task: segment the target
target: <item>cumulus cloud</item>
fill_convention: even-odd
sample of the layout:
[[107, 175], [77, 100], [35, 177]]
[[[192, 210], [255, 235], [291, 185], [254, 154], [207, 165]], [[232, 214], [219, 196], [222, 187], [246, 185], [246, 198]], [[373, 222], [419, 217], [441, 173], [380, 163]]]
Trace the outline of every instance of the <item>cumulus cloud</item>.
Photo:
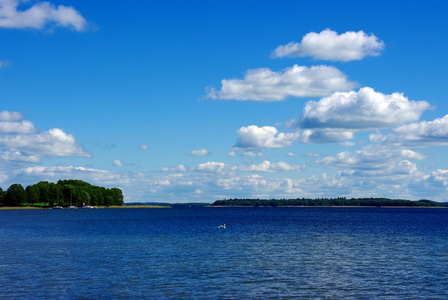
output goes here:
[[354, 135], [354, 132], [335, 129], [328, 129], [312, 130], [306, 129], [308, 130], [304, 130], [299, 140], [302, 143], [338, 143], [345, 142], [348, 140], [353, 139]]
[[306, 129], [302, 133], [299, 131], [288, 133], [279, 132], [275, 127], [269, 126], [259, 127], [255, 125], [253, 125], [246, 127], [241, 127], [237, 132], [237, 141], [234, 147], [235, 150], [260, 149], [285, 148], [289, 147], [294, 143], [339, 143], [346, 142], [354, 138], [354, 132], [352, 131], [337, 129], [327, 129], [327, 128], [315, 130]]
[[112, 164], [115, 166], [120, 167], [124, 166], [123, 165], [122, 161], [118, 159], [115, 159]]
[[370, 145], [351, 153], [347, 151], [341, 152], [334, 156], [327, 156], [315, 162], [339, 170], [343, 170], [344, 174], [354, 175], [362, 177], [383, 176], [383, 177], [394, 176], [399, 176], [405, 174], [412, 174], [420, 176], [422, 179], [426, 179], [421, 172], [419, 172], [415, 163], [410, 161], [410, 159], [422, 160], [426, 157], [419, 153], [409, 149], [405, 149], [393, 148], [375, 145]]
[[[400, 126], [392, 130], [392, 133], [383, 138], [382, 141], [387, 144], [396, 144], [419, 147], [442, 146], [448, 146], [448, 114], [443, 117], [430, 121], [423, 121]], [[371, 138], [379, 139], [379, 137], [375, 136]]]
[[[193, 170], [199, 172], [203, 172], [219, 174], [236, 174], [239, 172], [258, 172], [262, 173], [271, 172], [299, 171], [303, 171], [307, 168], [303, 165], [293, 164], [292, 165], [285, 162], [272, 163], [268, 160], [264, 160], [261, 164], [238, 165], [226, 164], [222, 162], [217, 162], [211, 161], [204, 163], [199, 164], [198, 166], [192, 169]], [[174, 172], [179, 171], [179, 166], [175, 168], [164, 168], [163, 171], [169, 171]], [[184, 165], [180, 165], [183, 171], [187, 171]]]
[[197, 171], [210, 172], [221, 172], [228, 166], [224, 163], [220, 162], [207, 162], [205, 163], [199, 164], [196, 169]]
[[19, 112], [1, 111], [0, 114], [0, 121], [6, 122], [10, 122], [19, 121], [23, 119], [23, 114]]
[[247, 71], [243, 79], [225, 79], [221, 81], [222, 85], [220, 92], [211, 87], [206, 97], [213, 99], [226, 100], [259, 101], [281, 101], [288, 97], [317, 97], [326, 96], [338, 91], [348, 91], [358, 84], [347, 80], [347, 76], [335, 67], [322, 65], [309, 67], [295, 65], [280, 72], [274, 72], [267, 68], [252, 69]]
[[22, 4], [26, 5], [29, 1], [19, 0], [0, 0], [0, 28], [15, 28], [19, 29], [26, 28], [42, 29], [49, 24], [55, 24], [56, 26], [67, 27], [79, 31], [84, 31], [88, 23], [83, 16], [74, 8], [70, 6], [59, 5], [57, 7], [49, 2], [39, 2], [23, 10], [19, 8]]
[[40, 160], [38, 156], [27, 156], [21, 155], [23, 154], [18, 151], [12, 152], [8, 151], [0, 153], [0, 161], [19, 162], [34, 163], [38, 163]]
[[[442, 169], [437, 169], [437, 170], [432, 172], [432, 176], [434, 180], [434, 181], [439, 182], [445, 187], [448, 186], [448, 170]], [[445, 198], [444, 200], [446, 200]]]
[[269, 126], [259, 127], [255, 125], [252, 125], [247, 127], [241, 127], [237, 132], [238, 138], [235, 147], [240, 148], [260, 148], [264, 149], [275, 148], [285, 148], [290, 146], [299, 139], [300, 135], [298, 132], [288, 133], [282, 133], [278, 131], [275, 127]]
[[0, 133], [11, 133], [26, 134], [30, 133], [35, 132], [35, 129], [33, 123], [28, 121], [22, 121], [18, 122], [14, 121], [15, 122], [5, 121], [0, 121]]
[[92, 155], [83, 149], [76, 141], [72, 135], [65, 133], [62, 129], [55, 128], [45, 131], [38, 132], [31, 121], [23, 120], [23, 115], [19, 112], [2, 111], [0, 114], [0, 149], [5, 153], [9, 153], [8, 156], [3, 155], [4, 160], [9, 160], [11, 153], [15, 154], [11, 157], [18, 157], [17, 155], [19, 152], [21, 157], [28, 157], [27, 159], [31, 161], [36, 160], [35, 157], [45, 156], [52, 157], [89, 157]]
[[267, 160], [266, 160], [261, 163], [262, 164], [243, 165], [239, 166], [238, 170], [244, 172], [272, 172], [293, 171], [304, 171], [306, 166], [302, 165], [291, 165], [285, 162], [272, 163]]
[[171, 171], [172, 172], [183, 172], [187, 171], [187, 169], [185, 165], [181, 164], [180, 164], [177, 166], [172, 168], [166, 167], [163, 168], [162, 171], [167, 172]]
[[418, 120], [424, 111], [431, 106], [425, 101], [414, 101], [410, 100], [401, 93], [395, 93], [388, 95], [380, 93], [369, 87], [364, 87], [358, 91], [342, 92], [338, 92], [317, 102], [313, 101], [308, 102], [303, 110], [303, 114], [299, 123], [302, 128], [334, 128], [357, 129], [388, 128]]
[[277, 47], [270, 57], [276, 58], [287, 57], [312, 57], [319, 60], [340, 61], [344, 62], [356, 60], [360, 60], [367, 56], [378, 56], [384, 48], [384, 42], [379, 40], [374, 34], [367, 35], [364, 31], [353, 32], [355, 31], [348, 31], [339, 35], [338, 33], [329, 29], [325, 29], [319, 33], [311, 32], [305, 35], [302, 39], [300, 43], [291, 42], [286, 45], [282, 45]]
[[17, 151], [29, 155], [56, 157], [89, 157], [92, 155], [86, 151], [78, 144], [73, 136], [57, 128], [53, 128], [48, 131], [41, 132], [36, 134], [30, 134], [26, 135], [22, 134], [18, 135], [0, 134], [0, 148], [4, 151]]
[[191, 155], [196, 156], [205, 156], [210, 154], [208, 150], [203, 148], [202, 149], [192, 150], [190, 153]]
[[148, 145], [144, 144], [140, 145], [139, 149], [142, 150], [147, 150], [148, 149]]

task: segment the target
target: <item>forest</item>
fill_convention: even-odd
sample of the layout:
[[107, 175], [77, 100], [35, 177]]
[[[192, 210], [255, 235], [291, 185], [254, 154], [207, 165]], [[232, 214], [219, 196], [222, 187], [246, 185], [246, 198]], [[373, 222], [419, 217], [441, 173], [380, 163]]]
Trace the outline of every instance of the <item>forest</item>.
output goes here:
[[83, 206], [87, 205], [96, 206], [123, 206], [123, 194], [120, 188], [107, 188], [93, 185], [83, 181], [70, 179], [71, 180], [60, 180], [56, 183], [46, 181], [42, 181], [24, 188], [22, 185], [17, 183], [13, 184], [5, 191], [0, 187], [0, 207], [13, 207], [30, 206], [45, 207], [62, 206], [62, 207], [71, 205], [76, 206]]
[[276, 207], [309, 206], [351, 206], [374, 207], [389, 207], [393, 206], [404, 207], [443, 207], [448, 206], [448, 203], [444, 203], [427, 200], [420, 200], [416, 201], [399, 199], [377, 198], [353, 198], [347, 199], [344, 197], [339, 197], [337, 198], [328, 198], [308, 199], [304, 198], [290, 199], [278, 199], [280, 200], [272, 199], [268, 200], [260, 199], [232, 199], [218, 200], [213, 203], [214, 206], [228, 206], [235, 207], [240, 206], [263, 207]]

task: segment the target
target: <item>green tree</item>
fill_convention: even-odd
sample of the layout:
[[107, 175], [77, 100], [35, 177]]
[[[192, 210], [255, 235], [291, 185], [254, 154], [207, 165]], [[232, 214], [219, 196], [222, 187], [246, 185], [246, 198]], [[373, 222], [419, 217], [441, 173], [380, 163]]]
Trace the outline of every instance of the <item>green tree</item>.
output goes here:
[[27, 186], [26, 189], [27, 194], [28, 198], [28, 203], [34, 205], [34, 203], [39, 202], [39, 188], [35, 185], [30, 185], [32, 186]]
[[113, 205], [123, 205], [123, 198], [124, 200], [123, 194], [121, 190], [122, 189], [116, 188], [111, 188], [110, 191], [110, 193], [113, 199]]
[[49, 183], [49, 187], [48, 191], [49, 193], [49, 197], [52, 201], [58, 203], [56, 204], [61, 205], [61, 202], [62, 190], [60, 185], [53, 183]]
[[21, 184], [12, 184], [8, 189], [5, 196], [4, 202], [5, 206], [19, 206], [22, 204], [27, 202], [27, 194], [25, 190]]
[[4, 201], [5, 193], [1, 187], [0, 188], [0, 206], [3, 206], [4, 205]]
[[51, 206], [53, 205], [52, 200], [50, 197], [49, 190], [49, 182], [47, 181], [42, 181], [38, 183], [37, 184], [37, 185], [39, 189], [39, 202], [44, 203], [48, 203], [50, 207]]
[[75, 187], [71, 184], [64, 184], [63, 187], [62, 192], [63, 190], [64, 200], [65, 202], [71, 205], [73, 205], [73, 199], [75, 191]]

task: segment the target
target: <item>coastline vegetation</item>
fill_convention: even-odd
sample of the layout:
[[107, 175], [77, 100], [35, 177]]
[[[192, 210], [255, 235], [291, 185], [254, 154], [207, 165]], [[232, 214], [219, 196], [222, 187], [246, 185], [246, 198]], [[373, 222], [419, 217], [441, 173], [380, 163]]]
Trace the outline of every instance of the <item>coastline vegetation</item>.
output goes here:
[[289, 199], [240, 199], [237, 198], [231, 199], [218, 200], [213, 203], [213, 206], [236, 207], [295, 207], [299, 206], [322, 207], [448, 207], [448, 202], [443, 203], [424, 199], [416, 201], [399, 199], [379, 198], [353, 198], [347, 199], [344, 197], [339, 197], [337, 198], [327, 198], [309, 199], [305, 198]]
[[123, 194], [120, 188], [107, 188], [93, 185], [84, 181], [71, 179], [69, 180], [60, 180], [56, 183], [46, 181], [42, 181], [24, 188], [21, 184], [16, 183], [12, 185], [5, 191], [0, 187], [0, 207], [22, 207], [43, 208], [52, 207], [56, 205], [62, 207], [71, 205], [76, 206], [83, 206], [87, 205], [94, 206], [123, 206]]

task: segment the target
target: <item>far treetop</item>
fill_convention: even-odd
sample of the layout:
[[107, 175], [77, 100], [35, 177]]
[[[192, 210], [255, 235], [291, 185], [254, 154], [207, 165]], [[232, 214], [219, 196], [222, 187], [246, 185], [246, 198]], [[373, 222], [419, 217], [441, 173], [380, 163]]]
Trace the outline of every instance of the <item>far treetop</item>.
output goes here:
[[299, 199], [283, 199], [279, 200], [273, 199], [268, 200], [258, 199], [236, 199], [218, 200], [213, 203], [214, 206], [239, 207], [247, 206], [254, 207], [282, 207], [305, 206], [325, 206], [329, 207], [334, 206], [349, 206], [372, 207], [430, 207], [444, 207], [448, 206], [448, 202], [442, 203], [429, 200], [421, 200], [415, 201], [398, 199], [378, 198], [355, 198], [347, 199], [344, 197], [337, 198]]
[[20, 184], [12, 184], [5, 193], [0, 187], [0, 206], [14, 207], [23, 206], [52, 206], [57, 205], [64, 206], [73, 205], [78, 206], [87, 205], [98, 206], [123, 205], [123, 194], [120, 188], [108, 188], [92, 185], [84, 181], [83, 180], [60, 180], [56, 183], [46, 181], [42, 181], [36, 184], [28, 186], [25, 188]]

